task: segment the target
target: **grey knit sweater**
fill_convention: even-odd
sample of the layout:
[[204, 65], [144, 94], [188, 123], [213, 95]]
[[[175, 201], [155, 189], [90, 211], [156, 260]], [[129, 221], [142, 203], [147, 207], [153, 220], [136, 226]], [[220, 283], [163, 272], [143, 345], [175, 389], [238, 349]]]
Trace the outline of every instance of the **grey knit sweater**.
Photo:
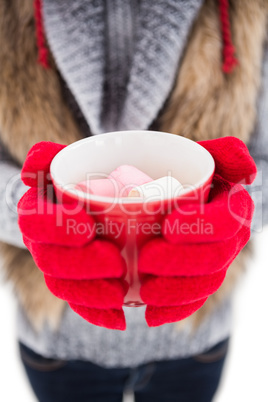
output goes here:
[[[147, 129], [156, 117], [168, 96], [173, 84], [180, 59], [189, 31], [202, 3], [202, 0], [157, 0], [153, 2], [149, 0], [85, 0], [44, 0], [45, 27], [49, 43], [62, 76], [75, 100], [74, 111], [77, 107], [87, 125], [82, 124], [85, 131], [95, 135], [105, 131], [128, 129]], [[169, 324], [154, 328], [148, 328], [144, 318], [144, 308], [124, 308], [128, 329], [124, 332], [110, 330], [89, 324], [70, 309], [66, 309], [59, 331], [55, 333], [46, 325], [40, 333], [34, 333], [21, 307], [18, 312], [18, 336], [21, 341], [39, 353], [49, 357], [65, 359], [84, 359], [108, 367], [132, 367], [149, 361], [189, 356], [203, 351], [229, 335], [231, 328], [231, 300], [225, 300], [211, 316], [206, 320], [195, 334], [191, 336], [190, 327], [179, 330], [177, 324]], [[264, 75], [259, 107], [259, 119], [251, 146], [251, 151], [261, 169], [252, 194], [256, 204], [256, 211], [253, 231], [260, 231], [263, 224], [268, 223], [268, 209], [264, 202], [268, 197], [268, 157], [266, 152], [268, 137], [265, 116], [268, 111], [268, 55], [264, 63]], [[2, 148], [0, 155], [0, 240], [20, 247], [24, 247], [17, 224], [16, 205], [18, 200], [26, 190], [19, 177], [19, 169]]]

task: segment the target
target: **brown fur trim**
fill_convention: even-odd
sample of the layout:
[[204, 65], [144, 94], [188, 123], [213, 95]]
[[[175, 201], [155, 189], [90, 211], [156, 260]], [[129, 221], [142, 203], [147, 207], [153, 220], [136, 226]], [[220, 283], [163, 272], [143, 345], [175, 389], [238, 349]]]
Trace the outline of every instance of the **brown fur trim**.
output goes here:
[[13, 285], [15, 294], [19, 302], [22, 306], [26, 314], [34, 329], [37, 331], [41, 330], [45, 321], [55, 331], [58, 327], [59, 323], [66, 304], [65, 302], [53, 296], [47, 288], [44, 280], [43, 275], [34, 263], [30, 253], [26, 250], [0, 243], [0, 250], [2, 258], [2, 263], [4, 267], [4, 275], [6, 280], [10, 281]]
[[55, 68], [46, 70], [37, 63], [37, 53], [32, 0], [0, 0], [0, 41], [1, 45], [0, 58], [0, 129], [2, 142], [8, 147], [11, 154], [18, 162], [22, 164], [30, 147], [37, 142], [42, 140], [68, 144], [82, 138], [72, 116], [63, 98], [59, 77]]
[[202, 8], [200, 15], [195, 24], [186, 49], [174, 90], [160, 120], [161, 130], [178, 134], [197, 141], [226, 136], [235, 136], [247, 142], [254, 127], [256, 111], [256, 102], [260, 81], [263, 52], [263, 46], [266, 34], [266, 26], [267, 12], [264, 0], [230, 0], [230, 12], [233, 41], [236, 48], [239, 65], [232, 74], [227, 75], [222, 72], [222, 40], [218, 12], [218, 2], [214, 0], [206, 0]]

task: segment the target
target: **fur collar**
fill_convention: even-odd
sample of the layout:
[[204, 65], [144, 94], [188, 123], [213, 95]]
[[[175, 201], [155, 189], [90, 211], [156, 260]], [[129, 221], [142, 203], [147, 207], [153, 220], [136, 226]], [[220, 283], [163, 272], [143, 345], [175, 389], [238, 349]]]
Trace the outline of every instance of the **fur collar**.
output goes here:
[[161, 130], [175, 133], [197, 141], [202, 140], [216, 138], [229, 135], [238, 137], [247, 143], [253, 130], [256, 114], [256, 103], [260, 82], [263, 53], [263, 46], [266, 36], [267, 8], [266, 0], [230, 0], [230, 13], [233, 41], [236, 48], [236, 55], [239, 61], [239, 66], [235, 68], [232, 74], [226, 75], [221, 71], [222, 55], [222, 41], [218, 15], [217, 0], [206, 0], [194, 27], [188, 43], [175, 86], [160, 119]]
[[[224, 75], [221, 69], [221, 38], [217, 2], [213, 0], [205, 0], [204, 4], [193, 28], [188, 41], [174, 87], [165, 106], [152, 127], [196, 140], [215, 138], [227, 135], [237, 136], [246, 142], [249, 140], [255, 121], [257, 96], [260, 82], [263, 46], [265, 39], [267, 8], [266, 0], [230, 0], [233, 38], [240, 64], [231, 75]], [[82, 134], [65, 101], [62, 84], [54, 62], [50, 55], [52, 69], [46, 70], [36, 63], [37, 55], [32, 0], [1, 0], [0, 5], [0, 39], [1, 43], [0, 56], [0, 139], [18, 163], [22, 164], [29, 149], [36, 141], [47, 140], [68, 144], [81, 138]], [[14, 284], [16, 293], [36, 329], [41, 328], [43, 321], [47, 320], [53, 326], [58, 323], [64, 306], [63, 302], [53, 297], [45, 287], [43, 277], [36, 268], [28, 251], [18, 249], [4, 244], [2, 250], [6, 275]], [[190, 318], [196, 323], [200, 323], [216, 304], [229, 294], [242, 270], [244, 257], [242, 254], [234, 262], [227, 275], [225, 282], [216, 294], [211, 296], [202, 308]], [[21, 273], [21, 257], [24, 261], [25, 275]]]

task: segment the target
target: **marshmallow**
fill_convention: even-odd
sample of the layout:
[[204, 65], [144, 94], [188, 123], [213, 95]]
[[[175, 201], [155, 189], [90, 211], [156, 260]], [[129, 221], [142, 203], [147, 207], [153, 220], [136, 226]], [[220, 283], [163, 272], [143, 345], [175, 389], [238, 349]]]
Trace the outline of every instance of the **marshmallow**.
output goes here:
[[107, 179], [93, 179], [80, 182], [76, 187], [77, 189], [93, 195], [112, 197], [116, 197], [121, 196], [138, 197], [149, 200], [154, 200], [168, 198], [173, 198], [179, 195], [180, 192], [183, 188], [180, 182], [171, 176], [167, 176], [154, 180], [149, 176], [135, 167], [130, 165], [121, 165], [110, 174]]
[[87, 180], [79, 183], [75, 188], [84, 192], [94, 195], [110, 197], [115, 197], [117, 193], [118, 194], [121, 189], [121, 185], [119, 189], [119, 185], [114, 180], [106, 179], [90, 179], [92, 180]]
[[122, 165], [113, 171], [112, 171], [108, 178], [113, 179], [118, 183], [122, 190], [120, 195], [123, 196], [128, 196], [128, 195], [130, 191], [133, 187], [139, 186], [152, 181], [153, 179], [149, 176], [140, 170], [133, 166], [129, 165]]
[[178, 196], [183, 188], [182, 184], [176, 179], [170, 176], [166, 176], [145, 184], [137, 186], [130, 190], [128, 196], [131, 197], [140, 197], [151, 201], [159, 199], [169, 198], [173, 198]]

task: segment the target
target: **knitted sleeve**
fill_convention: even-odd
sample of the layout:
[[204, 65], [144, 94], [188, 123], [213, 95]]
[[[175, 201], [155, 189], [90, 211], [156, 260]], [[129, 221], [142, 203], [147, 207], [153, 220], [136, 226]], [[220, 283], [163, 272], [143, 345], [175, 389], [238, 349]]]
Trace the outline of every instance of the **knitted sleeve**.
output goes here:
[[262, 82], [258, 104], [258, 112], [256, 126], [251, 140], [249, 144], [249, 150], [257, 165], [258, 169], [257, 177], [253, 185], [248, 188], [249, 191], [255, 203], [255, 212], [253, 221], [252, 232], [261, 232], [264, 226], [268, 224], [268, 43], [267, 43], [264, 54]]
[[17, 204], [19, 200], [28, 188], [23, 183], [20, 178], [20, 169], [5, 150], [3, 146], [0, 143], [0, 241], [23, 248], [25, 248], [20, 230], [19, 229], [17, 221]]

